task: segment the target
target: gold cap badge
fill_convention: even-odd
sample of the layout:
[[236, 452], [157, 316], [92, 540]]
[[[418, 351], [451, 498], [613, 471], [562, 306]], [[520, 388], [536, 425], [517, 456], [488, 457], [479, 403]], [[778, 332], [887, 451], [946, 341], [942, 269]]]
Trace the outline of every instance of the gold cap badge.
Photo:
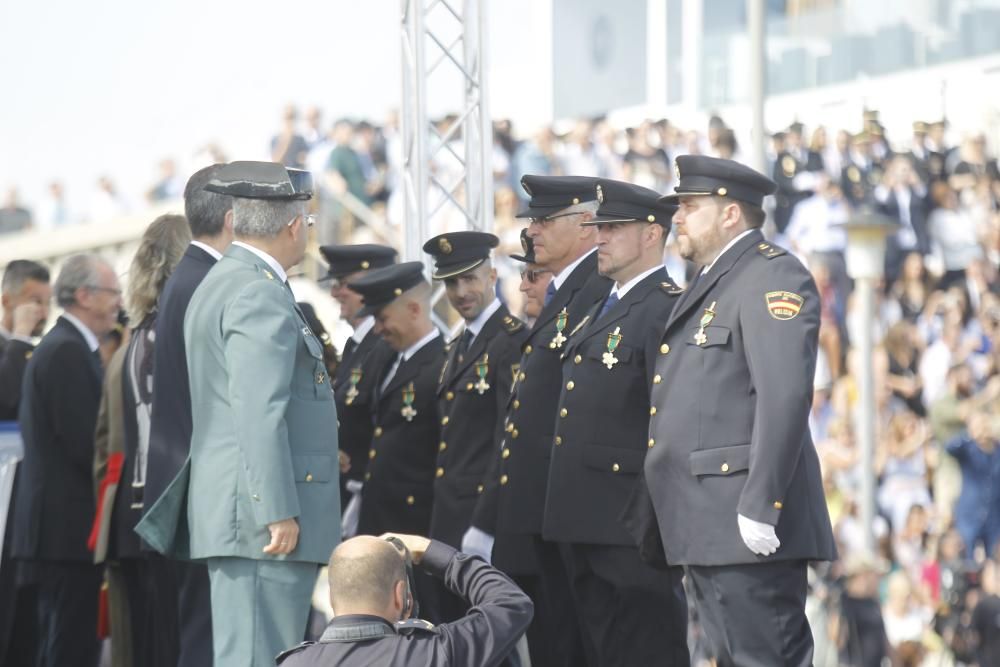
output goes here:
[[446, 237], [442, 237], [444, 238], [439, 239], [438, 245], [440, 250], [443, 254], [449, 254], [453, 251], [453, 247]]

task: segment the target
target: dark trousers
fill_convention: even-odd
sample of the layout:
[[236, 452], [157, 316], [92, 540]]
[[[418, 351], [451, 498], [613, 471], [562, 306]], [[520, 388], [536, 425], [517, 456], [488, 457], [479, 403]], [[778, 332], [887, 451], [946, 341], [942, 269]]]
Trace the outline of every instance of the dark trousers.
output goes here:
[[20, 583], [17, 573], [17, 561], [12, 560], [6, 553], [0, 566], [0, 664], [4, 667], [35, 667], [37, 660], [37, 591], [34, 583]]
[[[583, 641], [576, 616], [573, 612], [574, 602], [568, 575], [557, 543], [545, 541], [538, 535], [534, 535], [533, 540], [539, 568], [542, 597], [545, 603], [541, 611], [536, 606], [535, 615], [540, 621], [544, 636], [548, 656], [542, 664], [548, 667], [579, 667], [586, 664]], [[535, 665], [534, 656], [531, 663]]]
[[664, 667], [690, 667], [690, 655], [687, 644], [687, 603], [682, 583], [683, 573], [680, 568], [656, 570], [643, 563], [635, 547], [611, 545], [561, 544], [560, 549], [570, 581], [589, 667], [631, 667], [637, 665], [660, 665]]
[[764, 563], [709, 567], [705, 566], [689, 566], [684, 569], [690, 578], [700, 619], [719, 667], [811, 667], [813, 655], [813, 640], [804, 609], [807, 590], [807, 564], [803, 561], [774, 561]]
[[203, 562], [175, 561], [168, 561], [175, 574], [177, 584], [176, 595], [177, 625], [180, 639], [179, 650], [178, 667], [213, 667], [213, 645], [210, 586], [207, 567]]
[[97, 664], [100, 645], [97, 636], [98, 602], [103, 573], [99, 566], [83, 562], [31, 563], [33, 576], [37, 586], [37, 620], [39, 633], [38, 662], [39, 667], [92, 667]]
[[[168, 562], [161, 557], [144, 554], [136, 558], [124, 558], [108, 566], [109, 582], [114, 578], [124, 590], [130, 635], [127, 647], [131, 654], [131, 661], [122, 664], [156, 667], [178, 667], [178, 655], [177, 608], [176, 604], [177, 590], [176, 578]], [[117, 645], [115, 634], [118, 629], [112, 626], [112, 642], [113, 650]]]

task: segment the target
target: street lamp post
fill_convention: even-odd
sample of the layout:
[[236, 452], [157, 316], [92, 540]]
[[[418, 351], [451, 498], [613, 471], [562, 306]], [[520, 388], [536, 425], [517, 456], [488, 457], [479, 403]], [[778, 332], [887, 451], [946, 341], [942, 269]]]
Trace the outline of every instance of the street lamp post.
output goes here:
[[848, 275], [854, 280], [856, 297], [861, 314], [861, 325], [855, 345], [859, 358], [859, 402], [857, 414], [856, 433], [861, 452], [862, 477], [860, 517], [864, 530], [864, 550], [871, 556], [876, 552], [873, 528], [875, 512], [875, 488], [874, 455], [876, 408], [874, 381], [873, 352], [874, 344], [873, 335], [875, 312], [875, 291], [878, 280], [883, 275], [886, 239], [900, 225], [891, 219], [868, 211], [862, 211], [850, 218], [844, 225], [847, 236], [846, 262]]

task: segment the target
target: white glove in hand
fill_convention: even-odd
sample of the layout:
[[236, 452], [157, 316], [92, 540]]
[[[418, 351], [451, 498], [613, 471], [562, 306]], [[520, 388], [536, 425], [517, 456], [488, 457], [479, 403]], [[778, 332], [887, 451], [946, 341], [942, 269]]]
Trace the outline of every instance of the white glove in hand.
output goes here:
[[495, 537], [475, 527], [470, 527], [463, 536], [461, 543], [461, 552], [480, 557], [488, 563], [491, 563], [491, 558]]
[[747, 547], [754, 553], [761, 556], [767, 556], [775, 553], [780, 546], [780, 542], [776, 536], [774, 527], [769, 524], [757, 522], [738, 513], [738, 524], [741, 536]]
[[348, 480], [345, 485], [346, 490], [351, 493], [351, 497], [344, 511], [342, 519], [342, 540], [355, 536], [357, 532], [361, 506], [361, 494], [363, 486], [362, 482], [355, 480]]

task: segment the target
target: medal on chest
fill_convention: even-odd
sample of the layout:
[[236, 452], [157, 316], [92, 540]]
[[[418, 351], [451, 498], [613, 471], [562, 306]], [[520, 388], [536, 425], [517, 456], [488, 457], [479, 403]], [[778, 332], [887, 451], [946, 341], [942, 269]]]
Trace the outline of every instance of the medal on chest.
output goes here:
[[711, 305], [705, 309], [699, 323], [699, 329], [694, 336], [694, 342], [700, 346], [704, 345], [707, 341], [707, 336], [705, 333], [705, 329], [713, 320], [716, 314], [714, 309], [717, 302], [713, 301]]
[[363, 370], [359, 367], [351, 369], [349, 380], [350, 385], [345, 398], [346, 405], [351, 405], [355, 399], [359, 396], [359, 392], [357, 386], [361, 380], [363, 375]]
[[556, 334], [550, 342], [549, 345], [550, 349], [560, 349], [568, 339], [563, 333], [568, 321], [568, 312], [565, 306], [556, 318]]
[[615, 356], [615, 352], [623, 337], [620, 333], [620, 327], [616, 327], [615, 331], [608, 334], [607, 345], [606, 351], [602, 354], [602, 362], [610, 371], [620, 360]]
[[403, 406], [400, 412], [401, 416], [408, 422], [412, 422], [413, 418], [417, 416], [417, 410], [413, 406], [415, 395], [414, 383], [412, 382], [402, 389], [402, 394]]
[[479, 379], [474, 386], [477, 392], [482, 395], [491, 388], [486, 379], [488, 372], [488, 354], [484, 354], [483, 358], [475, 364], [475, 372]]

